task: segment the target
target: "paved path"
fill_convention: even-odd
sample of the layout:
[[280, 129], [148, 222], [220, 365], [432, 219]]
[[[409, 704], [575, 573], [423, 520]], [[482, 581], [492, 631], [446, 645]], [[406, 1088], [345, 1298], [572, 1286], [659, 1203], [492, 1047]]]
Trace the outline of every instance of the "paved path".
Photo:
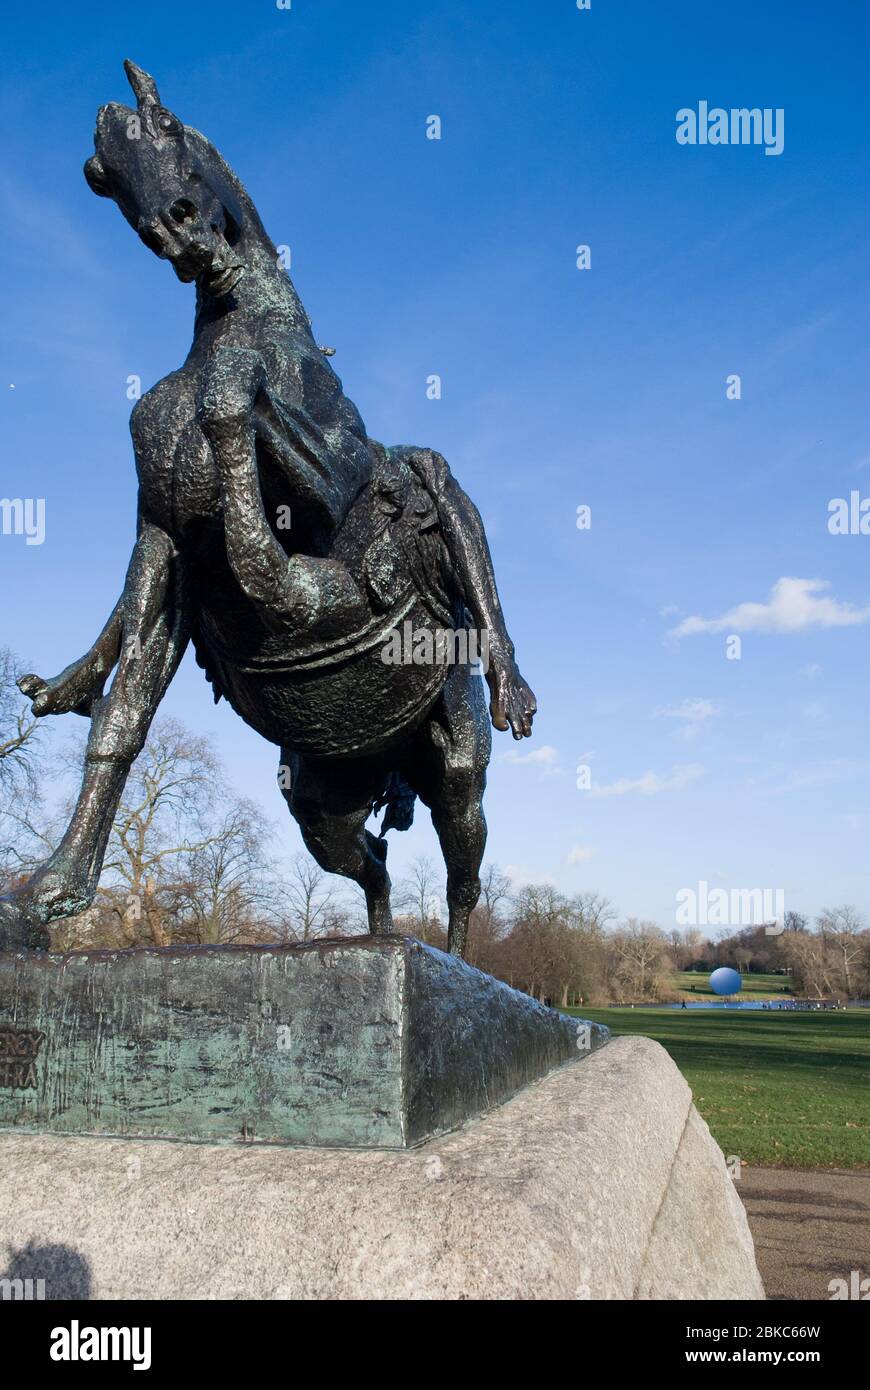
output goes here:
[[800, 1170], [746, 1167], [737, 1188], [745, 1205], [755, 1243], [757, 1261], [769, 1299], [829, 1300], [832, 1294], [828, 1286], [832, 1279], [850, 1280], [851, 1271], [858, 1270], [860, 1279], [870, 1279], [870, 1170], [810, 1169]]

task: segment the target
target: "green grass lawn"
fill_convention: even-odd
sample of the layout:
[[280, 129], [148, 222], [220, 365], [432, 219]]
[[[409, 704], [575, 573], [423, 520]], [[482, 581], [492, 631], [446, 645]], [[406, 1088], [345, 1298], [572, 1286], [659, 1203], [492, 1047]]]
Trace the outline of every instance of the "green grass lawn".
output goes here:
[[[742, 974], [743, 987], [736, 997], [740, 999], [783, 999], [792, 997], [791, 978], [787, 975], [765, 974], [748, 974]], [[673, 986], [679, 997], [689, 1000], [705, 996], [717, 998], [709, 984], [709, 972], [696, 972], [682, 971], [674, 974], [672, 978]]]
[[693, 1090], [695, 1103], [726, 1155], [737, 1155], [748, 1163], [796, 1167], [831, 1166], [870, 1168], [870, 1010], [822, 1013], [711, 1013], [658, 1009], [582, 1009], [569, 1011], [606, 1024], [616, 1034], [645, 1034], [665, 1046]]

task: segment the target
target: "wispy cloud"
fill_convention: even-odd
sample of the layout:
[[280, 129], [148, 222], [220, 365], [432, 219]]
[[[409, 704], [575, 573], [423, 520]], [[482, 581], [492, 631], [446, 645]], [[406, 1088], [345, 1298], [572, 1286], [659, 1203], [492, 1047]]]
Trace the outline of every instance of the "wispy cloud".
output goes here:
[[515, 765], [529, 766], [536, 767], [546, 776], [564, 776], [564, 770], [559, 764], [559, 756], [557, 750], [548, 744], [526, 752], [520, 752], [515, 748], [510, 748], [499, 755], [501, 761]]
[[654, 718], [668, 718], [679, 722], [679, 735], [685, 743], [693, 743], [700, 737], [703, 725], [720, 712], [712, 700], [697, 697], [684, 699], [681, 703], [660, 708], [654, 711]]
[[571, 849], [566, 857], [565, 862], [567, 866], [578, 865], [586, 862], [593, 857], [596, 851], [592, 847], [583, 845], [576, 845]]
[[839, 601], [824, 592], [831, 587], [829, 581], [783, 577], [776, 581], [766, 602], [743, 602], [717, 618], [707, 619], [694, 616], [685, 619], [667, 635], [676, 638], [704, 633], [727, 632], [792, 633], [816, 627], [829, 628], [860, 625], [870, 620], [870, 605], [862, 608]]
[[654, 711], [654, 717], [669, 717], [691, 724], [699, 724], [718, 714], [719, 710], [711, 700], [699, 698], [686, 698], [678, 705], [662, 707]]
[[771, 343], [764, 355], [764, 361], [769, 362], [778, 360], [804, 348], [806, 344], [814, 340], [817, 334], [831, 328], [836, 322], [838, 315], [838, 309], [824, 311], [793, 325]]
[[663, 777], [652, 771], [645, 772], [641, 777], [634, 779], [624, 778], [610, 784], [594, 785], [589, 788], [589, 795], [599, 798], [619, 797], [636, 793], [646, 796], [653, 796], [666, 792], [683, 791], [705, 773], [706, 769], [698, 764], [690, 764], [674, 768], [670, 776]]
[[843, 756], [817, 760], [810, 764], [800, 764], [788, 770], [785, 776], [751, 777], [747, 779], [747, 789], [762, 795], [790, 794], [857, 781], [865, 783], [870, 771], [870, 763], [865, 759]]
[[504, 868], [504, 873], [513, 889], [519, 889], [532, 884], [547, 884], [554, 886], [552, 878], [546, 875], [530, 870], [525, 866], [508, 863]]

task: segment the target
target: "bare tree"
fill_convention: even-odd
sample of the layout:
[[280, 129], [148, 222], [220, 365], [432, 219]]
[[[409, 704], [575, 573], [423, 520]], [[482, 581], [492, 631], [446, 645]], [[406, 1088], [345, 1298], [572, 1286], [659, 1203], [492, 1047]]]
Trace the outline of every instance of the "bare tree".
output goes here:
[[574, 911], [579, 914], [585, 927], [589, 930], [603, 930], [612, 922], [616, 920], [617, 912], [611, 900], [594, 890], [586, 890], [574, 896], [572, 903]]
[[325, 873], [307, 853], [300, 853], [293, 858], [289, 874], [281, 883], [278, 890], [282, 900], [280, 936], [285, 940], [302, 943], [324, 936], [349, 934], [349, 915], [347, 908], [339, 899], [335, 880]]
[[426, 943], [441, 948], [446, 942], [446, 933], [441, 920], [440, 907], [442, 899], [441, 880], [433, 861], [424, 855], [414, 860], [407, 875], [398, 884], [394, 897], [396, 904], [405, 911], [397, 918], [397, 928], [413, 934]]
[[807, 930], [809, 923], [809, 919], [803, 914], [795, 910], [786, 910], [783, 921], [784, 932], [794, 932]]
[[45, 854], [49, 847], [46, 829], [42, 822], [42, 802], [38, 773], [39, 738], [41, 731], [38, 721], [29, 713], [28, 702], [19, 694], [15, 678], [19, 663], [9, 648], [0, 648], [0, 885], [4, 886], [24, 877]]
[[853, 906], [846, 904], [832, 909], [824, 908], [816, 921], [819, 932], [836, 958], [842, 978], [842, 985], [848, 998], [854, 994], [853, 966], [856, 961], [861, 961], [865, 951], [867, 926], [862, 914]]
[[231, 800], [210, 828], [211, 833], [187, 853], [184, 878], [175, 890], [173, 906], [177, 921], [174, 936], [202, 944], [217, 944], [275, 935], [276, 906], [272, 867], [265, 851], [274, 834], [261, 810], [248, 800]]
[[655, 997], [660, 993], [667, 975], [672, 968], [672, 962], [668, 955], [668, 943], [660, 928], [653, 922], [628, 918], [623, 926], [611, 938], [614, 951], [620, 962], [618, 974], [634, 999], [643, 1000], [651, 994]]
[[796, 993], [818, 997], [828, 996], [836, 992], [835, 975], [835, 963], [827, 941], [821, 934], [801, 931], [793, 931], [784, 936], [782, 942], [784, 958], [791, 972], [793, 985]]
[[227, 844], [227, 829], [219, 824], [212, 826], [214, 809], [228, 794], [210, 741], [191, 732], [174, 719], [166, 718], [154, 725], [145, 746], [133, 766], [114, 823], [104, 868], [110, 894], [114, 887], [114, 903], [124, 939], [132, 945], [143, 927], [147, 937], [158, 947], [170, 944], [179, 886], [195, 856], [220, 843]]
[[551, 884], [529, 884], [523, 886], [516, 895], [510, 942], [511, 981], [533, 996], [541, 999], [552, 998], [557, 988], [558, 966], [564, 955], [568, 905], [566, 899]]
[[479, 901], [470, 918], [466, 952], [466, 959], [471, 964], [492, 974], [497, 969], [498, 947], [507, 926], [506, 911], [511, 901], [511, 883], [495, 864], [484, 865], [481, 875], [481, 893]]
[[616, 917], [616, 911], [609, 899], [594, 891], [585, 891], [568, 900], [567, 923], [570, 930], [565, 937], [564, 969], [560, 977], [560, 1001], [562, 1005], [595, 1001], [604, 1002], [608, 999], [607, 980], [607, 940], [606, 929]]
[[23, 787], [30, 791], [36, 791], [33, 763], [39, 728], [37, 719], [28, 712], [28, 702], [20, 694], [17, 688], [15, 674], [18, 663], [9, 648], [0, 648], [0, 790], [6, 797], [11, 792], [19, 793]]

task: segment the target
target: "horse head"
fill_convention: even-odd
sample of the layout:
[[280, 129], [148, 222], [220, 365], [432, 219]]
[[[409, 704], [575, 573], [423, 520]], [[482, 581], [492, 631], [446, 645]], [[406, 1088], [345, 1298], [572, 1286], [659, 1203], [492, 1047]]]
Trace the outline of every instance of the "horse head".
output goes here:
[[96, 153], [85, 162], [84, 171], [89, 186], [98, 195], [111, 198], [148, 248], [171, 263], [180, 281], [195, 281], [206, 294], [221, 296], [232, 290], [246, 270], [241, 238], [246, 221], [260, 221], [239, 182], [214, 147], [198, 131], [186, 125], [162, 104], [154, 79], [128, 59], [123, 65], [137, 101], [137, 110], [114, 102], [99, 108], [94, 139]]

